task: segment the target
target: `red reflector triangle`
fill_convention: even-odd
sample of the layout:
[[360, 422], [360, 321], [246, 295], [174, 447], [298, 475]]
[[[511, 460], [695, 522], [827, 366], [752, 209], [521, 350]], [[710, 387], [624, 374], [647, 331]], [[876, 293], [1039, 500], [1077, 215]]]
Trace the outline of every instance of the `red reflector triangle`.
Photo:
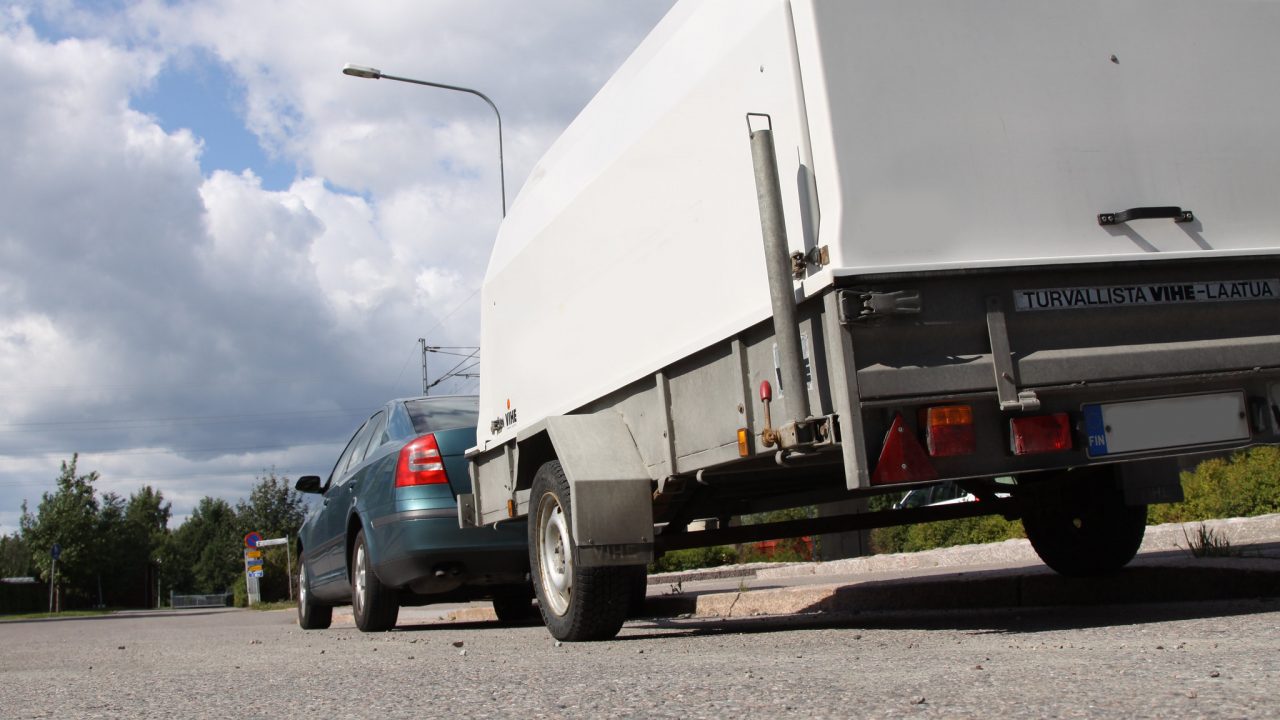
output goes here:
[[902, 415], [898, 413], [891, 424], [871, 479], [873, 485], [889, 484], [937, 479], [938, 475], [927, 456], [926, 452], [911, 432], [904, 426]]

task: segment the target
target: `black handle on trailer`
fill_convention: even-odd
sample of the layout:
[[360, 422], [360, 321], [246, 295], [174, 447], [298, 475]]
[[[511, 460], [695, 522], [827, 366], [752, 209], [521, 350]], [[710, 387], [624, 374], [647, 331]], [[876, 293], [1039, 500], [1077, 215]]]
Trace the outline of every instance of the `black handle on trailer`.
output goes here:
[[1169, 218], [1178, 223], [1187, 223], [1196, 220], [1191, 210], [1184, 210], [1180, 207], [1174, 206], [1153, 206], [1151, 207], [1138, 207], [1112, 213], [1101, 213], [1097, 215], [1099, 225], [1106, 226], [1126, 223], [1132, 220]]

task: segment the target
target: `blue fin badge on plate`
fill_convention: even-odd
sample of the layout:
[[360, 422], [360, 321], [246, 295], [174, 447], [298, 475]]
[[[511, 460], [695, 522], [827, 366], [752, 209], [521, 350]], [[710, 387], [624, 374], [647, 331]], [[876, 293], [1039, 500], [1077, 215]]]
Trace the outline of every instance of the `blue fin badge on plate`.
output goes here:
[[1103, 417], [1102, 406], [1098, 404], [1084, 405], [1083, 410], [1087, 440], [1087, 452], [1089, 456], [1096, 457], [1108, 454], [1106, 425]]

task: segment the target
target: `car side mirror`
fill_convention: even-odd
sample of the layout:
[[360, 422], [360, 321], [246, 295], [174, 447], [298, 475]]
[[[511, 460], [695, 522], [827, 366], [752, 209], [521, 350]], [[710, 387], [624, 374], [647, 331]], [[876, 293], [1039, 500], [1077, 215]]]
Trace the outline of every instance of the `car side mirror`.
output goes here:
[[295, 489], [300, 492], [311, 494], [317, 494], [322, 492], [322, 481], [320, 477], [315, 475], [301, 476], [295, 484]]

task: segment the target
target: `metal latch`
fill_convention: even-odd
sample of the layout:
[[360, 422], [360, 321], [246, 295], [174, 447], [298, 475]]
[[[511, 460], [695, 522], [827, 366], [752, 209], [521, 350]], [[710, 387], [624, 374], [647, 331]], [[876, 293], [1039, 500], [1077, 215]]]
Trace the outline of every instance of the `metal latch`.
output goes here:
[[828, 245], [819, 247], [814, 247], [803, 253], [798, 251], [794, 252], [790, 256], [793, 276], [797, 279], [803, 279], [809, 264], [820, 268], [830, 263]]
[[919, 314], [923, 308], [920, 291], [909, 290], [890, 292], [884, 292], [851, 290], [840, 292], [840, 321], [844, 324], [873, 321], [892, 315], [910, 315]]
[[987, 309], [986, 316], [989, 338], [992, 351], [992, 362], [1000, 410], [1007, 412], [1033, 412], [1039, 410], [1041, 402], [1033, 390], [1019, 390], [1017, 369], [1013, 361], [1003, 304], [998, 296], [987, 297]]

